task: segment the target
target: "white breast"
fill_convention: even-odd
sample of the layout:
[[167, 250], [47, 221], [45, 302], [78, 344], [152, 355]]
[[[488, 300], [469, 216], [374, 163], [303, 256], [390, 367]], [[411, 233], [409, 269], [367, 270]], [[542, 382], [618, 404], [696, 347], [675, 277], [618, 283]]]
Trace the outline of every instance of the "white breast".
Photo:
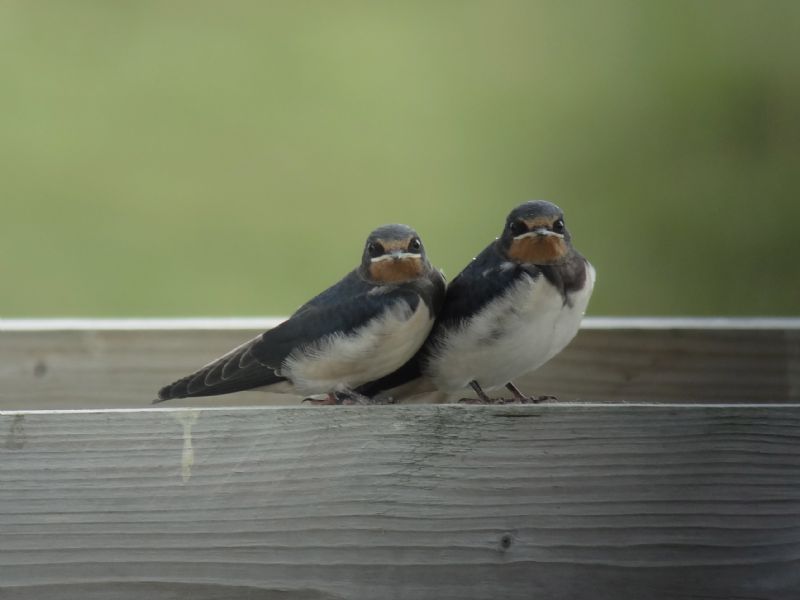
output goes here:
[[433, 323], [433, 318], [426, 304], [421, 299], [415, 311], [404, 301], [399, 301], [381, 317], [348, 335], [332, 335], [289, 356], [284, 362], [280, 372], [292, 382], [299, 393], [307, 395], [325, 393], [345, 387], [353, 388], [384, 376], [402, 366], [420, 347], [429, 333]]
[[485, 391], [502, 386], [517, 377], [542, 365], [563, 349], [577, 333], [594, 285], [595, 270], [587, 262], [587, 280], [583, 289], [569, 295], [566, 304], [560, 292], [542, 275], [535, 279], [524, 277], [509, 292], [493, 301], [461, 327], [446, 334], [438, 351], [429, 363], [427, 371], [439, 389], [453, 393], [466, 387], [475, 379]]

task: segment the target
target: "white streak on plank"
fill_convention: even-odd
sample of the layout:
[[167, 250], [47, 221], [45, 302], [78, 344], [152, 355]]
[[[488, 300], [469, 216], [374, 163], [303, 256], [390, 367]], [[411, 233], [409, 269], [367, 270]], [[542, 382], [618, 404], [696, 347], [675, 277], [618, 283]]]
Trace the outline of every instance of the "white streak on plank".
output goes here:
[[194, 330], [209, 331], [255, 329], [266, 330], [275, 327], [287, 317], [231, 317], [229, 318], [118, 318], [114, 319], [72, 318], [10, 319], [0, 319], [0, 331], [147, 331], [179, 331]]
[[196, 410], [189, 410], [185, 411], [180, 411], [173, 413], [176, 420], [182, 427], [183, 434], [183, 446], [181, 456], [181, 473], [183, 482], [186, 483], [191, 477], [191, 472], [194, 461], [194, 450], [192, 442], [192, 427], [197, 421], [200, 413]]
[[[266, 317], [148, 318], [39, 318], [35, 319], [15, 318], [0, 318], [0, 331], [184, 331], [188, 330], [215, 331], [252, 329], [263, 331], [274, 327], [287, 318], [279, 316]], [[708, 330], [800, 330], [800, 318], [786, 317], [758, 317], [754, 318], [724, 317], [717, 318], [701, 317], [586, 317], [582, 324], [582, 330], [660, 330], [683, 329]]]

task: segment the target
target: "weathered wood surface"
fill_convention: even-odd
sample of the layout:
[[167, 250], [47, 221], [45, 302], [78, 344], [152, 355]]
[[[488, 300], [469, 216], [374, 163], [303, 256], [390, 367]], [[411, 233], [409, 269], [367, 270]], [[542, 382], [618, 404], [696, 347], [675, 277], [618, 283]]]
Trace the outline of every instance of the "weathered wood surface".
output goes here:
[[[562, 354], [538, 371], [517, 381], [527, 393], [555, 395], [566, 401], [623, 402], [645, 400], [653, 402], [790, 402], [800, 400], [800, 319], [588, 319], [578, 336]], [[188, 373], [274, 324], [274, 320], [210, 320], [202, 321], [76, 321], [0, 321], [0, 408], [15, 409], [117, 407], [141, 407], [148, 404], [159, 387]], [[220, 397], [175, 401], [175, 405], [219, 406], [263, 404], [297, 404], [298, 397], [247, 392]], [[441, 397], [425, 397], [423, 401], [442, 401]]]
[[0, 414], [0, 597], [4, 600], [115, 598], [282, 598], [524, 599], [800, 599], [800, 406], [545, 405], [508, 407], [418, 406], [162, 410]]

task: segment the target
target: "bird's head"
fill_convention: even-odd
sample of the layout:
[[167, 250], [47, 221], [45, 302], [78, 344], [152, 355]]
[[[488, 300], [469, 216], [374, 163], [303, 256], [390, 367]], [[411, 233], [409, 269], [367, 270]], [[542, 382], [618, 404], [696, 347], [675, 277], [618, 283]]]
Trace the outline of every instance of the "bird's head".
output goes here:
[[377, 228], [367, 238], [362, 259], [361, 270], [366, 278], [379, 284], [400, 283], [421, 277], [429, 267], [423, 244], [415, 230], [405, 225], [397, 224], [392, 224]]
[[508, 260], [518, 263], [548, 265], [557, 263], [567, 256], [571, 247], [571, 237], [565, 225], [563, 211], [557, 206], [547, 201], [529, 201], [518, 206], [509, 213], [503, 232], [498, 241], [499, 248]]

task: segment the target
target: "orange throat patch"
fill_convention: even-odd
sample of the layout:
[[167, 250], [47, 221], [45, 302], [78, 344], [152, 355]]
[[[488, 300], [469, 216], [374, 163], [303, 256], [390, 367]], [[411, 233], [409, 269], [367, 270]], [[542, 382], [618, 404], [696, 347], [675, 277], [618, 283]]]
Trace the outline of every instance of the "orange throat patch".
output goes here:
[[421, 257], [406, 257], [402, 258], [390, 258], [370, 263], [369, 272], [371, 278], [378, 283], [399, 283], [415, 279], [421, 276], [423, 272], [423, 266]]
[[542, 265], [555, 263], [567, 254], [567, 247], [564, 239], [553, 236], [532, 236], [513, 240], [507, 254], [513, 260], [522, 263], [538, 264]]

